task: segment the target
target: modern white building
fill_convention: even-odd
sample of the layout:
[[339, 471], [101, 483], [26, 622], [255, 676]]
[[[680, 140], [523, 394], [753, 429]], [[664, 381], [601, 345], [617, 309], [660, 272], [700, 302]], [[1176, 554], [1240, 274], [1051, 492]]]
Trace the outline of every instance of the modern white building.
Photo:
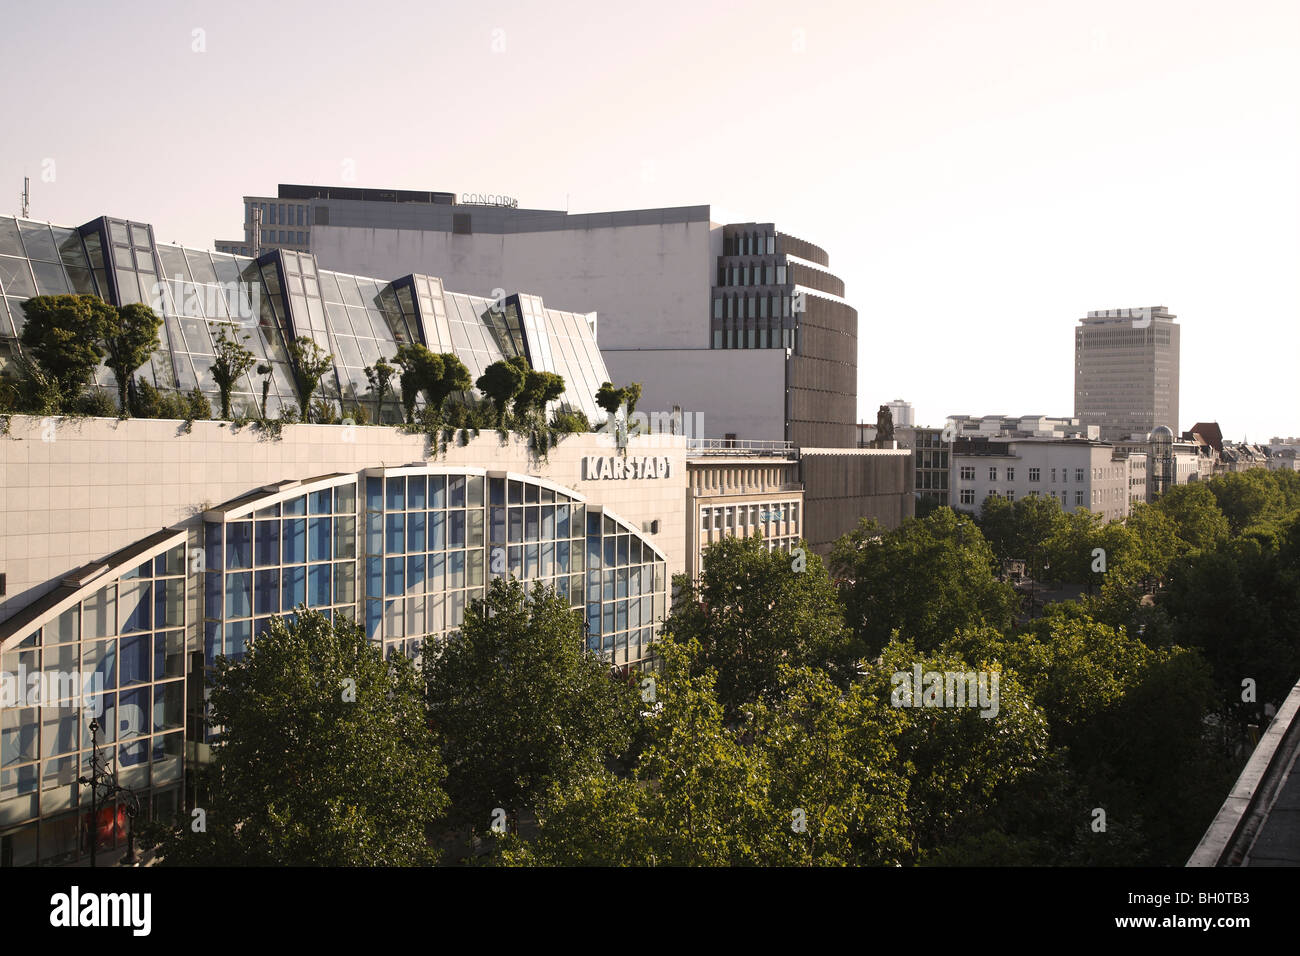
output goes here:
[[1082, 508], [1103, 515], [1106, 520], [1123, 520], [1130, 510], [1130, 462], [1109, 444], [1079, 439], [1030, 439], [957, 439], [952, 445], [949, 483], [954, 507], [977, 513], [985, 498], [996, 495], [1012, 501], [1029, 497], [1054, 497], [1068, 513]]
[[708, 205], [584, 214], [521, 208], [508, 197], [341, 187], [280, 185], [277, 198], [245, 196], [245, 237], [249, 238], [254, 207], [275, 213], [277, 239], [282, 205], [297, 234], [298, 208], [305, 205], [306, 245], [323, 268], [372, 275], [427, 274], [440, 276], [451, 287], [493, 297], [522, 283], [550, 301], [599, 315], [598, 343], [615, 382], [642, 382], [641, 410], [703, 412], [704, 437], [742, 441], [789, 441], [800, 447], [854, 447], [857, 410], [857, 313], [846, 301], [843, 281], [829, 272], [827, 252], [768, 223], [716, 223]]

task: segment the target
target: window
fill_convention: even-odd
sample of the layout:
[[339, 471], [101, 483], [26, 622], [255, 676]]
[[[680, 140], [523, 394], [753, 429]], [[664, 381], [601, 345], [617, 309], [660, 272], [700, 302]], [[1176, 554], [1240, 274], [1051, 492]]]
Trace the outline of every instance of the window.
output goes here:
[[1039, 468], [1034, 467], [1030, 467], [1028, 480], [1031, 482], [1039, 482], [1041, 473]]
[[1006, 470], [1007, 472], [1007, 481], [1015, 481], [1015, 471], [1014, 467], [1008, 466]]
[[961, 489], [960, 494], [960, 504], [970, 505], [974, 504], [974, 489]]
[[1052, 483], [1055, 483], [1057, 479], [1057, 468], [1053, 467], [1051, 470], [1051, 479]]
[[997, 467], [992, 465], [989, 469], [989, 481], [997, 481]]
[[1084, 468], [1075, 468], [1075, 478], [1076, 482], [1084, 482]]
[[1005, 497], [1009, 502], [1015, 500], [1015, 494], [1014, 490], [1008, 489], [1005, 493]]
[[975, 471], [974, 466], [961, 466], [960, 473], [960, 478], [963, 480], [974, 480], [975, 476]]

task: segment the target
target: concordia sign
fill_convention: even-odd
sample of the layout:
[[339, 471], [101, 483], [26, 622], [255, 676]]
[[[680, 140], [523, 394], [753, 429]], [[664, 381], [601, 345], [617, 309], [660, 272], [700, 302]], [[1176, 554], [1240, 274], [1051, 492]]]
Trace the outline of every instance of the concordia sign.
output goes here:
[[462, 193], [459, 200], [461, 204], [489, 205], [513, 208], [518, 208], [518, 200], [513, 197], [497, 194]]
[[627, 457], [617, 456], [586, 456], [584, 459], [583, 480], [654, 479], [672, 477], [672, 460], [665, 456]]

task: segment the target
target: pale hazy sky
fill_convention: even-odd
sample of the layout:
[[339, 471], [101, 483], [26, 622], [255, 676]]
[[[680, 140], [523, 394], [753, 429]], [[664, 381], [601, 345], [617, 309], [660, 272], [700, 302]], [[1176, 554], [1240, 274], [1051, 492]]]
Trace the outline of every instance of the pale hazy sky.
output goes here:
[[32, 217], [72, 225], [106, 214], [153, 222], [159, 239], [210, 248], [215, 240], [241, 236], [242, 195], [273, 192], [278, 182], [340, 184], [351, 159], [358, 186], [509, 193], [526, 206], [582, 212], [710, 203], [715, 221], [763, 221], [825, 247], [859, 314], [859, 416], [873, 421], [879, 403], [903, 396], [932, 424], [950, 413], [1073, 414], [1073, 325], [1086, 310], [1166, 304], [1183, 325], [1180, 426], [1216, 418], [1231, 439], [1300, 434], [1300, 4], [1295, 0], [896, 0], [854, 3], [423, 3], [45, 2], [7, 9], [0, 51], [5, 106], [0, 151], [0, 209], [16, 213], [23, 175], [33, 177]]

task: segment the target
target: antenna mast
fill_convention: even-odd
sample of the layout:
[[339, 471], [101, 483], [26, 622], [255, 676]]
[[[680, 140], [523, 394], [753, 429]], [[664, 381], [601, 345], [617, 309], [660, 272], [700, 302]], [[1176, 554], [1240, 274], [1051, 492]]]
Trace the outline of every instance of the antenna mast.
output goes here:
[[21, 218], [25, 219], [29, 218], [30, 204], [30, 177], [24, 177], [24, 185], [21, 197]]

